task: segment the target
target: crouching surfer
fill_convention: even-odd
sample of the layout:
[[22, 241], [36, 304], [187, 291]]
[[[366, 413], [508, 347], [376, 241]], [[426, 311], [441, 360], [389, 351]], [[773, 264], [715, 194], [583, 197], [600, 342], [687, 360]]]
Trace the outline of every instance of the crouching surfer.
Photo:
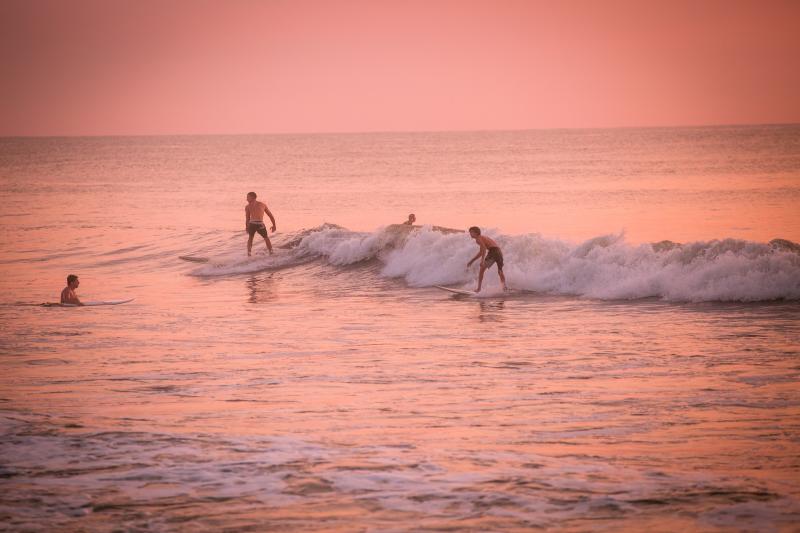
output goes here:
[[474, 226], [469, 229], [469, 233], [479, 246], [479, 252], [468, 262], [467, 267], [471, 266], [474, 261], [480, 259], [480, 268], [477, 288], [475, 292], [480, 292], [485, 271], [494, 264], [497, 264], [497, 271], [504, 290], [508, 290], [503, 270], [503, 258], [502, 251], [494, 240], [488, 237], [481, 235], [480, 227]]
[[274, 252], [264, 222], [264, 215], [266, 214], [272, 222], [271, 230], [274, 234], [276, 230], [276, 222], [274, 217], [265, 203], [256, 200], [257, 195], [254, 191], [247, 194], [247, 205], [245, 206], [246, 220], [246, 230], [248, 234], [247, 251], [249, 257], [251, 254], [252, 244], [256, 232], [264, 238], [264, 240], [270, 255]]

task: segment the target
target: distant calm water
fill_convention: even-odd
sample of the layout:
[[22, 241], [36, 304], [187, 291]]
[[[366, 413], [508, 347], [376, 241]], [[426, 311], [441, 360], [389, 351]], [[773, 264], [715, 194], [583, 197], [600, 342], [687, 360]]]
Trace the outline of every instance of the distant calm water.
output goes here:
[[[465, 530], [795, 530], [800, 519], [800, 158], [800, 125], [748, 127], [342, 135], [0, 139], [0, 529], [27, 530]], [[502, 294], [492, 269], [482, 298], [451, 296], [433, 284], [472, 288], [477, 270], [464, 267], [477, 248], [462, 230], [478, 224], [503, 247], [511, 294]], [[277, 216], [276, 253], [246, 258], [243, 207], [249, 190], [256, 191]], [[56, 300], [69, 272], [81, 276], [80, 296], [87, 300], [136, 297], [122, 306], [71, 309], [33, 305]], [[421, 228], [397, 227], [413, 211]], [[180, 261], [181, 254], [208, 257], [206, 264]]]

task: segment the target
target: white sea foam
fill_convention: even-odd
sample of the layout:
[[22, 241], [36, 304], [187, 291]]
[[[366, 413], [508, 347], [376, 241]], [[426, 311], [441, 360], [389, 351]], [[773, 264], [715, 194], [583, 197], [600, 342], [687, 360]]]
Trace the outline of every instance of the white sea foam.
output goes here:
[[[517, 266], [510, 261], [510, 276], [518, 277], [524, 286], [543, 291], [605, 299], [630, 299], [656, 297], [672, 301], [752, 301], [800, 298], [800, 256], [791, 252], [776, 250], [766, 244], [729, 239], [685, 244], [661, 251], [649, 244], [634, 246], [625, 242], [622, 236], [609, 236], [591, 240], [576, 247], [535, 237], [532, 244], [545, 253], [525, 257]], [[512, 256], [531, 247], [512, 238], [509, 248]]]
[[[632, 245], [626, 242], [623, 234], [602, 236], [577, 244], [533, 234], [514, 236], [499, 235], [491, 230], [486, 233], [496, 239], [503, 250], [508, 283], [513, 287], [551, 294], [570, 295], [601, 299], [634, 299], [654, 297], [672, 301], [759, 301], [779, 299], [800, 299], [800, 255], [788, 247], [733, 239], [694, 242], [680, 245], [668, 243]], [[477, 262], [468, 270], [465, 265], [478, 249], [466, 233], [446, 234], [426, 228], [403, 235], [388, 227], [373, 233], [357, 233], [337, 228], [314, 231], [301, 240], [299, 247], [303, 254], [317, 254], [335, 265], [347, 265], [375, 258], [383, 263], [382, 275], [404, 279], [411, 286], [423, 287], [438, 284], [463, 284], [475, 282]], [[494, 268], [485, 274], [488, 289], [499, 283]]]
[[[734, 239], [703, 241], [681, 244], [668, 242], [635, 245], [626, 242], [623, 234], [600, 236], [578, 244], [533, 234], [513, 236], [502, 235], [490, 229], [484, 232], [500, 243], [505, 259], [505, 272], [509, 286], [548, 294], [577, 296], [607, 300], [622, 299], [659, 298], [670, 301], [763, 301], [781, 299], [800, 300], [800, 255], [796, 244], [778, 239], [768, 244]], [[478, 262], [467, 268], [466, 263], [477, 253], [477, 247], [467, 233], [449, 233], [435, 230], [429, 226], [413, 229], [401, 226], [389, 226], [373, 232], [354, 232], [338, 226], [326, 224], [288, 237], [273, 256], [242, 257], [242, 250], [224, 252], [192, 273], [201, 276], [222, 276], [285, 268], [320, 259], [336, 267], [345, 267], [369, 261], [380, 261], [382, 277], [402, 278], [410, 287], [425, 287], [442, 284], [471, 287], [477, 276]], [[500, 290], [496, 271], [493, 267], [485, 276], [486, 293]]]
[[332, 265], [347, 265], [373, 258], [379, 252], [389, 245], [391, 238], [390, 233], [383, 231], [379, 231], [372, 233], [362, 233], [349, 231], [343, 228], [336, 227], [310, 233], [300, 241], [297, 251], [303, 255], [325, 256]]

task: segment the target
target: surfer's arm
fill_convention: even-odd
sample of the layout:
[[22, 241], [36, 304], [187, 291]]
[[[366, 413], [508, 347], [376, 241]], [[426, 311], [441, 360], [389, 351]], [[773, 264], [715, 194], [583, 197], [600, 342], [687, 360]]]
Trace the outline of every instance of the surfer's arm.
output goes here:
[[270, 210], [265, 206], [265, 212], [271, 221], [272, 222], [272, 226], [271, 231], [275, 232], [276, 230], [276, 222], [274, 217]]
[[474, 257], [469, 261], [467, 266], [469, 266], [476, 260], [483, 257], [485, 253], [485, 245], [481, 244], [478, 252], [475, 257]]
[[246, 230], [248, 229], [249, 219], [250, 221], [249, 210], [247, 206], [245, 208], [245, 218], [246, 216], [245, 228]]
[[68, 303], [75, 305], [82, 306], [84, 305], [80, 300], [77, 295], [74, 291], [70, 291], [69, 295], [68, 296]]

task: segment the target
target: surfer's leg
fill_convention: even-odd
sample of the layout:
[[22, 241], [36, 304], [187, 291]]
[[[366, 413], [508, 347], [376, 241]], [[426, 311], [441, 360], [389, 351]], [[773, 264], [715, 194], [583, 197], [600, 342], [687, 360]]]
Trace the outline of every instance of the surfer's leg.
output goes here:
[[481, 266], [479, 272], [478, 284], [477, 288], [475, 292], [480, 292], [483, 278], [486, 268], [485, 266]]
[[503, 288], [506, 292], [508, 289], [503, 271], [504, 263], [504, 259], [502, 253], [498, 249], [495, 258], [494, 258], [497, 265], [498, 275], [500, 279]]
[[268, 250], [269, 254], [273, 254], [273, 251], [270, 239], [269, 240], [268, 234], [266, 228], [266, 226], [261, 226], [258, 230], [259, 234], [264, 238], [265, 243]]
[[256, 231], [255, 224], [248, 224], [247, 227], [248, 236], [247, 249], [248, 256], [252, 255], [251, 254], [252, 244]]

